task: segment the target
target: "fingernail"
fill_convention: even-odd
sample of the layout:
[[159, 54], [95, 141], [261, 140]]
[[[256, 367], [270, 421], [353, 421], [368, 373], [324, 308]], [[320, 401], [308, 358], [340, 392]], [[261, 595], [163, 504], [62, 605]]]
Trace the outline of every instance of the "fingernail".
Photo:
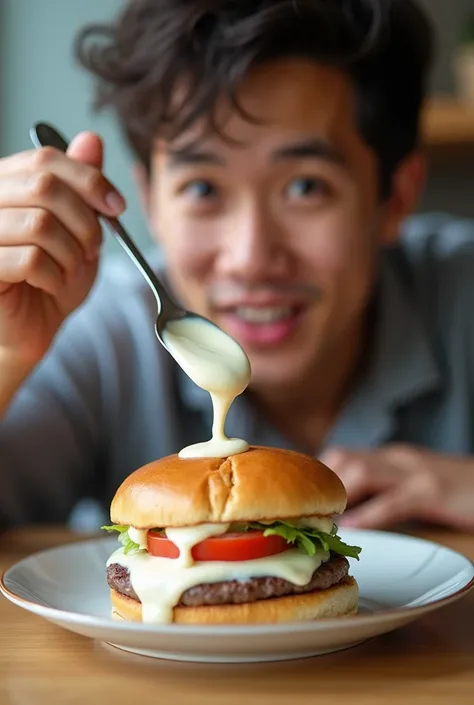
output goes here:
[[124, 210], [126, 205], [125, 201], [121, 195], [114, 191], [110, 191], [105, 198], [105, 202], [107, 206], [114, 215], [119, 215]]

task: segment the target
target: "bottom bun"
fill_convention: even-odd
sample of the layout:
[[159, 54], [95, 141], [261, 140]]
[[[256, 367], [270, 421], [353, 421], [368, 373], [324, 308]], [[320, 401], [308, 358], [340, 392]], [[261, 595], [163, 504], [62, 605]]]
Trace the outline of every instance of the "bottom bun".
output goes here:
[[[173, 622], [181, 624], [250, 624], [313, 620], [349, 615], [357, 613], [358, 585], [353, 577], [346, 577], [344, 580], [328, 589], [290, 596], [260, 600], [254, 602], [241, 604], [207, 605], [194, 607], [182, 606], [175, 607], [173, 611]], [[142, 607], [140, 602], [111, 589], [112, 618], [135, 622], [142, 622]]]

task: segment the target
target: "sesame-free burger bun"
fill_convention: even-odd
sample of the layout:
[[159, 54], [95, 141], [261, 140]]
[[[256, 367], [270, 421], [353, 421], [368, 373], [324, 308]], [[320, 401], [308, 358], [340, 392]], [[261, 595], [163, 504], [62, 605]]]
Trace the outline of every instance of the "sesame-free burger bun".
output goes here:
[[[229, 624], [247, 624], [270, 623], [312, 620], [337, 617], [357, 613], [358, 587], [354, 578], [346, 577], [343, 581], [325, 590], [254, 601], [249, 603], [194, 606], [176, 606], [173, 611], [173, 623], [206, 625]], [[142, 604], [136, 600], [111, 589], [112, 614], [113, 618], [134, 622], [142, 622]]]
[[265, 447], [252, 447], [249, 451], [224, 458], [181, 459], [177, 454], [150, 463], [128, 476], [118, 489], [111, 505], [111, 518], [114, 523], [145, 529], [160, 527], [166, 528], [188, 526], [204, 523], [222, 523], [244, 521], [258, 521], [341, 514], [346, 506], [346, 491], [338, 476], [321, 462], [306, 455], [292, 451]]

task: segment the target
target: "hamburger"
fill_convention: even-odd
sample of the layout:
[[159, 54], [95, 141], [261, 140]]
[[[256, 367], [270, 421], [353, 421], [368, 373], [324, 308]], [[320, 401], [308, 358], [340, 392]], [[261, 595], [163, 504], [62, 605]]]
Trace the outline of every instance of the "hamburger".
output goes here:
[[193, 624], [253, 624], [316, 619], [354, 614], [357, 610], [358, 585], [349, 574], [348, 557], [358, 559], [360, 548], [346, 545], [338, 536], [336, 518], [346, 508], [346, 491], [338, 476], [321, 462], [294, 451], [253, 446], [249, 451], [226, 458], [181, 459], [174, 455], [153, 462], [132, 473], [118, 488], [111, 505], [112, 526], [102, 528], [119, 533], [120, 546], [107, 561], [106, 572], [114, 618], [137, 622]]

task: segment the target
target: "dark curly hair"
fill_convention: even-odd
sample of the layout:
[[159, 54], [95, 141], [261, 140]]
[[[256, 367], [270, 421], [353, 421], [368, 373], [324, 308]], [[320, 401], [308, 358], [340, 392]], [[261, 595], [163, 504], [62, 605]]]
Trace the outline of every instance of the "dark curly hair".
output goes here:
[[[79, 61], [99, 79], [95, 107], [113, 107], [130, 144], [142, 162], [148, 167], [153, 141], [158, 135], [172, 140], [202, 117], [210, 130], [219, 131], [214, 108], [220, 97], [227, 96], [241, 113], [246, 114], [238, 101], [237, 88], [250, 69], [261, 63], [286, 57], [299, 57], [339, 68], [349, 76], [355, 88], [358, 128], [365, 142], [373, 148], [378, 158], [382, 193], [389, 194], [392, 174], [403, 158], [416, 147], [419, 135], [419, 119], [431, 60], [433, 40], [430, 23], [414, 0], [131, 0], [115, 23], [86, 26], [77, 37], [76, 49]], [[177, 103], [177, 87], [186, 89]]]

